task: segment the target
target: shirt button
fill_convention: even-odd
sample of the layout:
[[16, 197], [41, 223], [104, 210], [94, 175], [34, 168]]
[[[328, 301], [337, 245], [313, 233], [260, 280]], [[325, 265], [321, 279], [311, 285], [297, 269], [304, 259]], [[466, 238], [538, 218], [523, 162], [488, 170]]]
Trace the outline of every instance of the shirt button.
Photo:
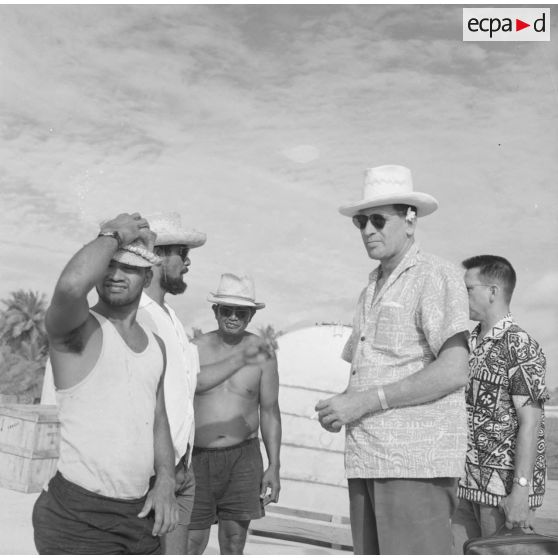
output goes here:
[[355, 375], [356, 374], [356, 370], [355, 368], [352, 372], [352, 375]]
[[359, 339], [362, 341], [366, 340], [365, 339], [365, 336], [363, 336]]

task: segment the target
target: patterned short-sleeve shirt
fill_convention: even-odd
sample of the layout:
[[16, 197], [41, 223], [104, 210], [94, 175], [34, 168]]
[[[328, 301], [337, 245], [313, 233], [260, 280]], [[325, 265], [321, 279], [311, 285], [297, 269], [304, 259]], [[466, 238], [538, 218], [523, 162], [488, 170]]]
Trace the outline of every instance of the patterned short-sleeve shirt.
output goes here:
[[[417, 372], [436, 359], [444, 343], [455, 334], [468, 331], [468, 300], [462, 272], [452, 264], [432, 255], [421, 252], [414, 244], [374, 298], [378, 272], [378, 267], [370, 275], [370, 282], [359, 298], [352, 331], [341, 356], [352, 363], [348, 391], [359, 391], [396, 382]], [[346, 427], [345, 469], [348, 478], [409, 478], [458, 477], [462, 474], [466, 447], [466, 416], [463, 388], [434, 401], [416, 406], [396, 408], [367, 415]]]
[[515, 448], [519, 426], [517, 414], [513, 401], [513, 396], [526, 396], [529, 401], [541, 403], [543, 408], [537, 443], [537, 452], [529, 495], [529, 503], [531, 507], [541, 506], [545, 489], [545, 475], [546, 469], [544, 427], [544, 403], [549, 397], [545, 384], [546, 359], [538, 343], [516, 324], [509, 314], [493, 326], [489, 333], [479, 340], [480, 324], [472, 333], [470, 339], [470, 377], [466, 393], [469, 433], [465, 472], [459, 482], [458, 497], [477, 503], [497, 506], [502, 498], [512, 491], [515, 465]]

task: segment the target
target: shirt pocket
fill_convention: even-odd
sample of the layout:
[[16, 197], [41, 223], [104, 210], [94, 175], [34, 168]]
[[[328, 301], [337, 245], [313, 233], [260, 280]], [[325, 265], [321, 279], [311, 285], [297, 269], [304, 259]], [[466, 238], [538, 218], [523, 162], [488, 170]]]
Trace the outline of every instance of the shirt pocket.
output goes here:
[[386, 353], [390, 353], [399, 354], [404, 347], [408, 338], [408, 331], [411, 324], [411, 317], [403, 305], [391, 302], [380, 305], [378, 309], [376, 324], [374, 348]]

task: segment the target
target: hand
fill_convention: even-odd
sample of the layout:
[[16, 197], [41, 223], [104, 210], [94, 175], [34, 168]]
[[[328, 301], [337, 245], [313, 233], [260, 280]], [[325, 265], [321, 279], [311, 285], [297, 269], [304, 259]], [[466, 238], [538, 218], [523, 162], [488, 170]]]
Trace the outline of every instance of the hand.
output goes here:
[[176, 482], [174, 477], [171, 479], [162, 479], [157, 478], [153, 487], [148, 493], [145, 504], [138, 516], [140, 518], [146, 517], [152, 509], [154, 510], [155, 518], [152, 534], [155, 536], [161, 536], [175, 529], [178, 522], [178, 507], [174, 494]]
[[243, 357], [246, 365], [257, 365], [262, 364], [276, 355], [270, 354], [270, 350], [267, 342], [261, 338], [255, 336], [251, 336], [243, 347]]
[[506, 520], [505, 524], [506, 528], [511, 530], [515, 527], [528, 528], [534, 528], [534, 514], [530, 513], [528, 501], [528, 495], [529, 491], [528, 487], [514, 487], [511, 493], [500, 501], [499, 507], [503, 510]]
[[363, 408], [362, 397], [357, 391], [350, 393], [342, 393], [325, 400], [321, 400], [316, 404], [315, 409], [318, 413], [319, 420], [322, 427], [330, 432], [339, 432], [344, 425], [351, 423], [357, 420], [366, 413], [366, 409]]
[[143, 219], [138, 212], [131, 214], [125, 213], [119, 214], [116, 218], [102, 223], [101, 226], [101, 232], [106, 231], [117, 231], [122, 239], [122, 244], [126, 245], [132, 242], [138, 238], [147, 239], [145, 236], [147, 232], [153, 234], [149, 229], [149, 225], [146, 219]]
[[[270, 466], [264, 473], [262, 478], [260, 498], [262, 499], [264, 507], [271, 502], [277, 503], [279, 498], [280, 486], [279, 472], [276, 468]], [[270, 491], [268, 494], [268, 488]]]

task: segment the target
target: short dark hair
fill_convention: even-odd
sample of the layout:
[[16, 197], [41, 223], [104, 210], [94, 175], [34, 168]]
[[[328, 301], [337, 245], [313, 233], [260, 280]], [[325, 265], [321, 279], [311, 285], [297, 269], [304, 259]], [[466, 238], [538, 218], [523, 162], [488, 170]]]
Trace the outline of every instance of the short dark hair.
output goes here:
[[479, 274], [483, 277], [498, 281], [502, 284], [506, 300], [509, 304], [516, 284], [516, 273], [513, 267], [509, 261], [503, 257], [491, 255], [479, 255], [464, 260], [462, 264], [467, 270], [477, 268], [479, 269]]
[[406, 217], [409, 208], [415, 212], [415, 214], [417, 214], [417, 210], [416, 206], [405, 204], [394, 204], [393, 207], [397, 214], [402, 217]]

